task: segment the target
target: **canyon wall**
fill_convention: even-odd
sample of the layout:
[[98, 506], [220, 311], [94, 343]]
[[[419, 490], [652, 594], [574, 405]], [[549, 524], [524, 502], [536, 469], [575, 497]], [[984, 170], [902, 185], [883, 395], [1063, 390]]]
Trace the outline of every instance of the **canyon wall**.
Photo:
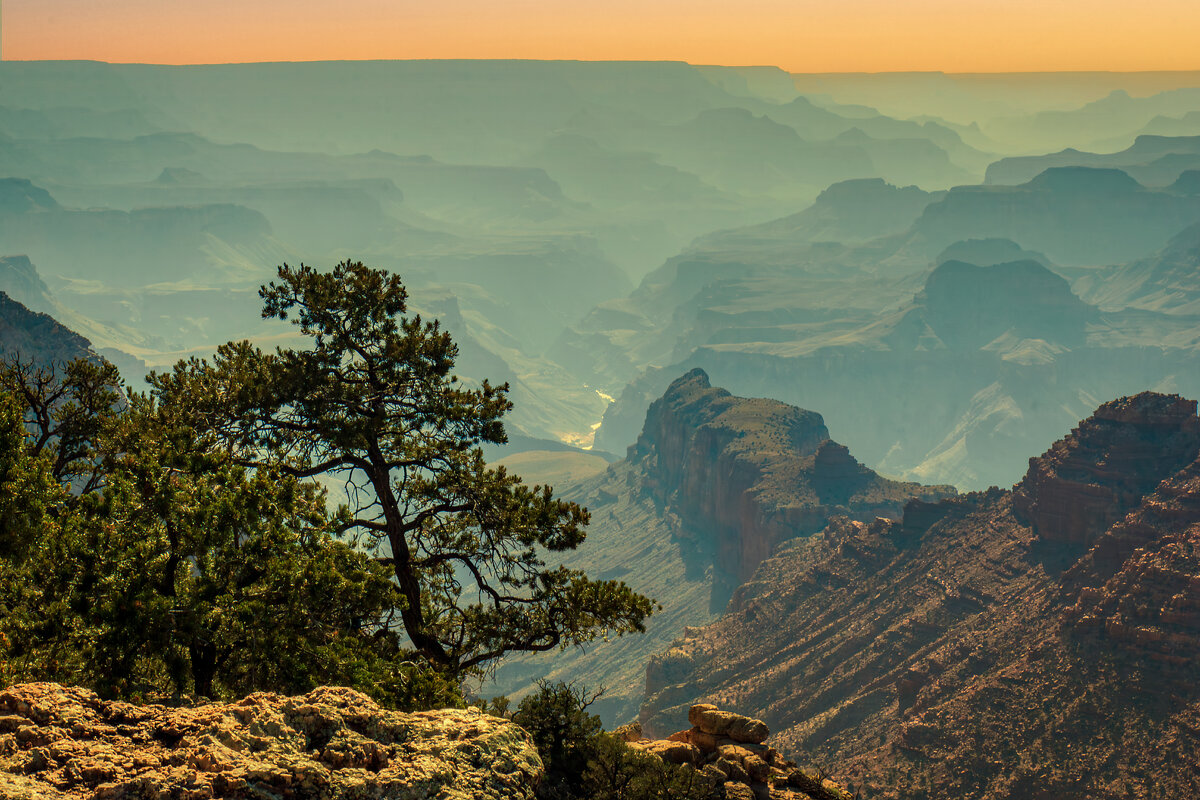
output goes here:
[[650, 661], [641, 723], [653, 735], [697, 701], [729, 706], [762, 719], [775, 732], [768, 742], [797, 761], [839, 764], [835, 780], [868, 796], [889, 798], [931, 796], [1008, 800], [1063, 796], [1105, 798], [1197, 795], [1200, 773], [1179, 766], [1193, 761], [1200, 729], [1200, 426], [1194, 402], [1172, 395], [1145, 393], [1107, 403], [1036, 459], [1012, 492], [996, 488], [936, 502], [911, 501], [900, 521], [835, 519], [819, 535], [784, 543], [734, 595], [725, 614], [710, 625], [687, 631]]

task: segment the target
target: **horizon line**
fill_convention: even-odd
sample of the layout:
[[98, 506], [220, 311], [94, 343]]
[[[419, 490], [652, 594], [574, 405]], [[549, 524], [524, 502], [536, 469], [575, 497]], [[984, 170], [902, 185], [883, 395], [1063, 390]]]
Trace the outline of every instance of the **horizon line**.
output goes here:
[[593, 59], [485, 58], [460, 57], [456, 58], [377, 58], [202, 62], [176, 62], [109, 61], [98, 59], [0, 59], [0, 64], [97, 64], [109, 66], [178, 67], [264, 66], [278, 65], [404, 63], [438, 63], [461, 62], [496, 63], [593, 64], [675, 64], [698, 68], [753, 69], [777, 70], [786, 75], [837, 75], [854, 76], [911, 75], [975, 76], [1089, 74], [1095, 75], [1172, 74], [1200, 74], [1200, 65], [1193, 69], [1089, 69], [997, 70], [951, 71], [934, 69], [791, 71], [773, 64], [738, 64], [698, 63], [677, 59]]

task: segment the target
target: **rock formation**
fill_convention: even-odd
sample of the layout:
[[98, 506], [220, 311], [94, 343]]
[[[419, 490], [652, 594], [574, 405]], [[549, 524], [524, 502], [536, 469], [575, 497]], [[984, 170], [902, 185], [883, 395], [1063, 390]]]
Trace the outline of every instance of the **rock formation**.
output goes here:
[[134, 797], [243, 798], [434, 798], [472, 800], [533, 798], [543, 765], [528, 735], [513, 723], [472, 710], [447, 710], [409, 714], [386, 711], [360, 693], [348, 689], [323, 687], [294, 698], [259, 692], [235, 703], [180, 708], [101, 701], [92, 691], [49, 684], [23, 684], [0, 691], [0, 797], [4, 800], [50, 800], [55, 797], [112, 800]]
[[929, 487], [887, 480], [857, 462], [845, 447], [831, 440], [820, 414], [770, 400], [737, 398], [722, 389], [712, 387], [706, 374], [698, 368], [677, 379], [649, 409], [642, 435], [629, 450], [628, 461], [640, 465], [645, 474], [644, 488], [661, 504], [687, 546], [712, 554], [712, 566], [728, 580], [730, 588], [746, 580], [782, 541], [819, 531], [830, 517], [839, 514], [868, 520], [880, 515], [895, 516], [904, 502], [914, 497], [933, 499], [954, 494], [952, 487]]
[[939, 264], [928, 277], [923, 290], [915, 298], [912, 316], [924, 322], [944, 347], [955, 349], [979, 349], [1006, 334], [1020, 340], [1042, 340], [1073, 346], [1083, 343], [1085, 323], [1099, 316], [1097, 309], [1087, 305], [1073, 294], [1067, 281], [1037, 261], [1022, 260], [983, 267], [950, 259]]
[[770, 731], [762, 721], [719, 709], [712, 704], [696, 704], [689, 710], [687, 718], [691, 727], [659, 740], [642, 738], [640, 725], [626, 726], [615, 732], [632, 746], [656, 755], [669, 763], [689, 765], [699, 770], [720, 788], [715, 796], [728, 800], [799, 800], [806, 797], [815, 800], [849, 800], [850, 796], [844, 788], [821, 776], [809, 774], [781, 756], [775, 748], [764, 743]]
[[1036, 534], [1047, 541], [1091, 545], [1095, 538], [1137, 506], [1159, 481], [1189, 464], [1200, 450], [1200, 428], [1196, 401], [1149, 393], [1105, 403], [1066, 438], [1055, 443], [1043, 456], [1031, 459], [1028, 474], [1013, 490], [1013, 511], [1018, 520], [1031, 526]]
[[736, 707], [762, 719], [775, 733], [766, 741], [789, 758], [838, 765], [836, 780], [870, 797], [935, 796], [989, 800], [1066, 796], [1095, 798], [1188, 797], [1200, 795], [1200, 774], [1189, 767], [1200, 743], [1200, 426], [1194, 402], [1148, 392], [1106, 404], [1037, 459], [1013, 492], [994, 489], [933, 503], [912, 501], [900, 522], [836, 519], [819, 536], [785, 544], [736, 592], [725, 615], [705, 628], [690, 630], [650, 662], [641, 724], [651, 734], [670, 730], [672, 720], [698, 701]]

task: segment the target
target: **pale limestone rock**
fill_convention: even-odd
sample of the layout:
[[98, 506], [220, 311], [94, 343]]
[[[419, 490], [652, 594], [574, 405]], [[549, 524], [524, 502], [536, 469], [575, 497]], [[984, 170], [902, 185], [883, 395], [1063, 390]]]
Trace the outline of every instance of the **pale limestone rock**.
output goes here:
[[447, 710], [409, 714], [384, 710], [362, 694], [349, 689], [323, 687], [296, 698], [258, 692], [236, 703], [173, 708], [102, 701], [91, 691], [48, 684], [24, 684], [0, 692], [0, 800], [117, 799], [134, 797], [257, 798], [267, 795], [322, 798], [388, 797], [398, 800], [531, 800], [544, 768], [528, 734], [510, 722], [471, 710]]

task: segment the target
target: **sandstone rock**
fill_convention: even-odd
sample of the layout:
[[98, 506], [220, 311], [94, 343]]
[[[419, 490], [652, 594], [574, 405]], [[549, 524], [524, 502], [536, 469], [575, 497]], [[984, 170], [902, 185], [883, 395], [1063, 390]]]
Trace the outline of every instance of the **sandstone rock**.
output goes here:
[[[764, 739], [770, 734], [763, 722], [736, 713], [723, 711], [711, 704], [696, 704], [689, 709], [688, 718], [694, 727], [678, 732], [663, 740], [642, 740], [631, 743], [635, 747], [653, 753], [669, 763], [697, 765], [701, 774], [721, 790], [722, 797], [759, 800], [803, 800], [811, 796], [804, 789], [786, 788], [794, 777], [797, 786], [805, 786], [819, 793], [810, 797], [826, 800], [843, 797], [806, 778], [793, 763], [783, 759], [775, 748], [754, 741], [739, 741], [725, 734], [735, 732], [742, 736]], [[778, 786], [778, 790], [772, 789], [771, 782]]]
[[730, 727], [729, 736], [736, 741], [748, 743], [763, 743], [769, 735], [769, 730], [765, 723], [760, 720], [739, 716]]
[[727, 737], [739, 742], [762, 743], [770, 732], [764, 722], [730, 712], [720, 710], [710, 704], [696, 704], [689, 711], [689, 721], [702, 732], [713, 737]]
[[612, 732], [614, 736], [628, 742], [636, 741], [642, 738], [642, 728], [640, 722], [634, 721], [621, 726], [617, 728]]
[[724, 797], [728, 800], [757, 800], [754, 791], [746, 784], [732, 781], [724, 783]]
[[718, 745], [718, 751], [721, 756], [739, 761], [743, 761], [745, 758], [755, 754], [753, 751], [739, 743], [734, 743], [731, 741]]
[[702, 762], [702, 756], [698, 748], [688, 743], [665, 740], [653, 740], [634, 743], [634, 745], [658, 756], [668, 763], [679, 764], [697, 764]]
[[718, 736], [727, 736], [739, 715], [716, 709], [702, 711], [698, 716], [699, 721], [697, 725], [703, 732]]
[[755, 755], [750, 755], [744, 759], [742, 763], [752, 782], [757, 783], [765, 782], [770, 774], [771, 770], [770, 766], [761, 758]]
[[689, 732], [689, 741], [699, 747], [703, 751], [708, 753], [715, 752], [720, 743], [726, 740], [727, 738], [704, 732], [699, 727], [694, 727]]
[[91, 691], [49, 684], [23, 684], [0, 691], [0, 715], [25, 721], [0, 734], [0, 798], [87, 798], [119, 800], [135, 797], [229, 798], [235, 800], [273, 796], [340, 798], [378, 797], [468, 800], [533, 798], [543, 765], [527, 733], [511, 723], [473, 710], [447, 710], [409, 714], [384, 710], [364, 695], [349, 689], [324, 687], [294, 698], [259, 692], [235, 703], [179, 708], [102, 701]]
[[718, 711], [717, 706], [710, 704], [695, 704], [689, 709], [688, 718], [688, 722], [695, 727], [701, 727], [700, 722], [703, 714], [714, 711]]
[[721, 756], [715, 763], [717, 768], [723, 772], [731, 781], [746, 783], [750, 783], [750, 774], [739, 759]]

